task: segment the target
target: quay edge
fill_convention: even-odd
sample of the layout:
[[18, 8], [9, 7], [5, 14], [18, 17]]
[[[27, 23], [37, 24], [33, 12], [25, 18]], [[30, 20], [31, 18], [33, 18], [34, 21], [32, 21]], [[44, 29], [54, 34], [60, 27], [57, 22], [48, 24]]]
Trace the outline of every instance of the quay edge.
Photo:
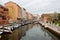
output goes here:
[[39, 22], [41, 26], [48, 30], [50, 32], [54, 35], [60, 39], [60, 32], [58, 32], [52, 29], [53, 28], [45, 27], [45, 25], [43, 25], [43, 24]]

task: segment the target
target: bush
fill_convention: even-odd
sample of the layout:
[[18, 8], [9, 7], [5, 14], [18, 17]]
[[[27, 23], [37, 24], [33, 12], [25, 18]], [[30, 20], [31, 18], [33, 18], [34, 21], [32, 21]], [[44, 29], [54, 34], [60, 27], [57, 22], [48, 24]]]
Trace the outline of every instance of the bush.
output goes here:
[[60, 26], [60, 23], [56, 23], [56, 25]]

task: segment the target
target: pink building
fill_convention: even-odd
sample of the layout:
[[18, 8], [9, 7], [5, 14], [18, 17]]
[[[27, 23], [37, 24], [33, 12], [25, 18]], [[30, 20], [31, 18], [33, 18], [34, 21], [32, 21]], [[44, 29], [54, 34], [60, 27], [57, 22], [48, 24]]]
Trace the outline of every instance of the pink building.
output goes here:
[[33, 15], [27, 12], [27, 17], [28, 15], [27, 19], [30, 21], [34, 20], [33, 19]]

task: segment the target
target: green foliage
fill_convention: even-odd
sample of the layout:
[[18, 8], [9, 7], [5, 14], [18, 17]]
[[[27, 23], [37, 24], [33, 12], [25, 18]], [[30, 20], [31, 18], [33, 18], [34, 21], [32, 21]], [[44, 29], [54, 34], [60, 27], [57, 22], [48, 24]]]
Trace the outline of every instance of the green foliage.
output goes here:
[[56, 25], [60, 26], [60, 22], [55, 22], [55, 26]]

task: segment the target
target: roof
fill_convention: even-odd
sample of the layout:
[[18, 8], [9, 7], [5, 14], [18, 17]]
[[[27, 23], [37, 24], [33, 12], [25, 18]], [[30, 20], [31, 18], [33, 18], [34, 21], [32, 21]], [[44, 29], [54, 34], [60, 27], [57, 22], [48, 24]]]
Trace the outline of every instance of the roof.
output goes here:
[[20, 8], [21, 8], [17, 3], [10, 1], [6, 3], [5, 4], [5, 5], [9, 3], [15, 4]]
[[0, 5], [1, 8], [4, 9], [8, 9], [4, 7], [5, 6]]

